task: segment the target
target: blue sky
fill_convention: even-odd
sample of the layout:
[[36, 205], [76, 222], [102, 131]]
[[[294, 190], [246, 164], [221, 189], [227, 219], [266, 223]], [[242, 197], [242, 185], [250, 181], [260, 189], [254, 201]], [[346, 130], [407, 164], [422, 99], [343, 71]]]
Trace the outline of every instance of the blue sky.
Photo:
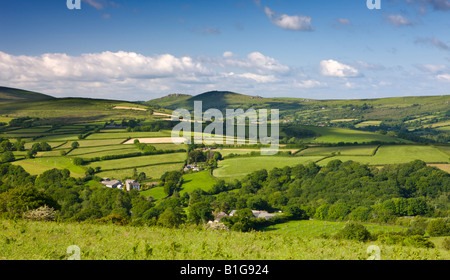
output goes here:
[[227, 90], [245, 94], [272, 97], [292, 97], [321, 99], [372, 98], [400, 96], [449, 94], [450, 83], [450, 0], [381, 0], [381, 10], [368, 10], [365, 0], [212, 0], [192, 1], [82, 0], [80, 10], [68, 10], [65, 0], [0, 0], [0, 85], [15, 87], [38, 91], [59, 97], [74, 96], [128, 100], [147, 100], [173, 93], [197, 94], [211, 90]]

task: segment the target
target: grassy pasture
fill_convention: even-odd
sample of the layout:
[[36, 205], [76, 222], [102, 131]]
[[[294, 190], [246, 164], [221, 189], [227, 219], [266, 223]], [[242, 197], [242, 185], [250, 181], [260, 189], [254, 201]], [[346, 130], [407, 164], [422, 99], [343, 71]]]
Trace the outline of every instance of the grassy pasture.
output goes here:
[[[159, 180], [164, 173], [168, 171], [180, 171], [183, 167], [185, 163], [163, 163], [155, 165], [140, 167], [136, 167], [136, 171], [138, 174], [142, 172], [146, 174], [147, 178], [151, 178], [155, 180]], [[103, 178], [107, 177], [113, 179], [118, 179], [122, 180], [126, 178], [132, 178], [134, 171], [134, 166], [129, 168], [115, 170], [103, 171], [97, 174], [98, 176]], [[95, 163], [93, 163], [92, 166], [95, 167]]]
[[218, 168], [214, 170], [214, 175], [215, 177], [227, 180], [240, 179], [246, 175], [252, 172], [263, 169], [270, 170], [276, 167], [281, 168], [285, 166], [293, 166], [299, 164], [306, 164], [309, 162], [315, 162], [324, 158], [321, 156], [313, 156], [295, 157], [273, 156], [258, 156], [256, 157], [240, 157], [227, 159], [222, 161], [218, 163]]
[[318, 156], [316, 155], [325, 156], [329, 156], [333, 153], [343, 155], [356, 155], [369, 156], [373, 154], [377, 146], [375, 145], [359, 145], [357, 146], [351, 146], [329, 147], [310, 147], [297, 153], [296, 156]]
[[189, 193], [198, 188], [208, 191], [216, 182], [216, 181], [209, 173], [209, 171], [200, 171], [202, 172], [197, 172], [189, 174], [184, 174], [183, 177], [183, 182], [180, 193], [181, 194], [185, 192]]
[[151, 197], [156, 201], [164, 198], [168, 196], [167, 195], [164, 191], [164, 188], [162, 187], [154, 187], [154, 188], [144, 191], [141, 192], [141, 196], [142, 195], [145, 197]]
[[32, 175], [38, 175], [48, 170], [56, 168], [59, 169], [68, 169], [71, 173], [72, 176], [76, 177], [80, 177], [84, 176], [85, 169], [82, 167], [74, 165], [72, 159], [67, 157], [59, 157], [46, 157], [30, 159], [22, 160], [14, 162], [12, 163], [14, 164], [22, 166], [26, 171]]
[[90, 158], [106, 156], [111, 155], [119, 155], [137, 152], [141, 151], [140, 150], [133, 146], [113, 145], [109, 146], [97, 147], [91, 148], [93, 147], [85, 148], [80, 148], [72, 150], [68, 155], [73, 157]]
[[361, 128], [359, 127], [374, 126], [379, 126], [381, 123], [381, 121], [365, 121], [360, 123], [359, 123], [354, 127]]
[[407, 143], [407, 141], [388, 136], [370, 132], [348, 129], [332, 127], [319, 127], [309, 126], [308, 129], [312, 130], [321, 135], [321, 136], [313, 138], [305, 139], [306, 142], [313, 143], [333, 143], [335, 144], [340, 142], [349, 143], [358, 143], [358, 144], [371, 142], [374, 141], [378, 141], [388, 143], [396, 142], [397, 143]]
[[89, 135], [86, 139], [86, 140], [107, 139], [127, 139], [128, 137], [133, 138], [149, 138], [169, 136], [171, 135], [163, 131], [159, 131], [161, 132], [102, 132]]
[[436, 128], [436, 129], [441, 131], [450, 132], [450, 126], [444, 126], [440, 127]]
[[123, 139], [115, 139], [97, 140], [76, 140], [79, 144], [81, 148], [86, 147], [94, 147], [105, 146], [122, 144], [126, 139], [125, 138]]
[[324, 166], [331, 160], [338, 159], [342, 161], [346, 161], [350, 160], [371, 165], [381, 165], [405, 163], [418, 159], [430, 163], [446, 163], [450, 162], [449, 156], [435, 147], [429, 146], [425, 146], [407, 145], [403, 146], [399, 145], [389, 145], [387, 146], [381, 146], [374, 156], [338, 156], [327, 158], [319, 162], [318, 164]]
[[185, 153], [173, 153], [171, 154], [152, 155], [136, 157], [119, 159], [108, 160], [90, 163], [86, 166], [96, 167], [99, 166], [104, 171], [126, 169], [137, 167], [143, 167], [153, 165], [173, 163], [181, 163], [185, 161], [186, 155]]

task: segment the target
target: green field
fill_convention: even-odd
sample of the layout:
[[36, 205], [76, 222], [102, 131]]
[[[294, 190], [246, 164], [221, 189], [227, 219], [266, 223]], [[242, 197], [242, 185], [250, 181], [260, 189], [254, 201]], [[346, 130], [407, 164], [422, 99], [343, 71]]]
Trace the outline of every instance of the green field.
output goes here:
[[63, 157], [59, 156], [60, 157], [47, 157], [31, 159], [22, 160], [13, 162], [13, 164], [22, 166], [26, 171], [32, 175], [38, 175], [48, 170], [56, 168], [59, 169], [68, 169], [71, 173], [72, 176], [76, 177], [80, 177], [84, 176], [85, 171], [83, 167], [78, 166], [74, 165], [72, 159], [67, 157]]
[[379, 126], [381, 123], [381, 121], [365, 121], [360, 123], [359, 123], [354, 127], [361, 128], [359, 127], [374, 126]]
[[[151, 178], [154, 180], [159, 180], [164, 173], [168, 171], [178, 171], [182, 169], [184, 165], [183, 161], [178, 163], [163, 163], [142, 167], [136, 167], [136, 171], [139, 175], [139, 173], [144, 172], [147, 178]], [[130, 178], [133, 176], [135, 167], [131, 167], [123, 169], [115, 170], [103, 171], [97, 174], [99, 176], [103, 178], [108, 177], [106, 178], [117, 179], [122, 180], [126, 178]], [[97, 165], [93, 164], [94, 168]]]
[[166, 131], [163, 131], [159, 132], [104, 132], [92, 134], [87, 137], [86, 140], [108, 139], [122, 139], [124, 140], [128, 138], [148, 138], [161, 137], [165, 137], [170, 136], [170, 133], [164, 132]]
[[136, 157], [108, 160], [90, 163], [88, 166], [96, 167], [99, 166], [103, 171], [110, 170], [114, 170], [127, 169], [135, 167], [143, 167], [153, 165], [172, 163], [180, 163], [184, 162], [186, 155], [185, 153], [173, 153], [169, 154], [153, 155]]
[[322, 156], [297, 157], [269, 156], [260, 156], [256, 157], [242, 157], [227, 159], [222, 161], [218, 164], [218, 168], [214, 170], [214, 176], [222, 179], [226, 179], [230, 180], [235, 179], [239, 179], [252, 172], [263, 169], [270, 170], [276, 167], [281, 168], [285, 166], [293, 166], [299, 164], [305, 164], [309, 162], [315, 162], [323, 158]]
[[432, 146], [425, 146], [407, 145], [403, 146], [395, 145], [389, 146], [381, 146], [374, 156], [338, 156], [327, 158], [319, 162], [319, 165], [325, 166], [330, 161], [336, 159], [343, 161], [348, 161], [350, 160], [371, 165], [380, 165], [393, 164], [406, 163], [418, 159], [428, 163], [449, 163], [450, 159], [449, 156], [440, 150]]
[[162, 187], [154, 187], [154, 188], [144, 191], [141, 192], [141, 196], [142, 195], [145, 197], [152, 197], [153, 199], [153, 200], [157, 201], [166, 197], [167, 197], [167, 195], [164, 191], [164, 188]]
[[209, 173], [209, 171], [203, 171], [199, 172], [195, 172], [190, 174], [184, 174], [183, 177], [183, 185], [182, 183], [180, 194], [184, 193], [185, 192], [189, 193], [199, 188], [203, 190], [208, 191], [216, 182], [216, 181]]
[[377, 141], [387, 143], [407, 143], [410, 141], [403, 140], [385, 135], [364, 131], [355, 130], [342, 128], [330, 127], [320, 127], [308, 126], [307, 128], [321, 135], [317, 137], [313, 138], [305, 139], [306, 142], [313, 143], [329, 143], [336, 144], [341, 142], [346, 143], [355, 143], [359, 144], [364, 143], [369, 143], [373, 141]]
[[329, 156], [333, 154], [347, 155], [368, 156], [372, 155], [377, 147], [376, 145], [358, 145], [354, 146], [350, 146], [330, 147], [310, 147], [299, 152], [295, 156], [318, 156], [316, 155], [325, 156]]

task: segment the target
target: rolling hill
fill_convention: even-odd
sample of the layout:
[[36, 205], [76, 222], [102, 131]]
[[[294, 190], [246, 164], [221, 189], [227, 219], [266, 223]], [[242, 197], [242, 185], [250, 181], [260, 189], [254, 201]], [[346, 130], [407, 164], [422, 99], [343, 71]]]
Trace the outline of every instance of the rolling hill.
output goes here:
[[3, 102], [25, 101], [29, 101], [42, 100], [56, 99], [54, 97], [40, 93], [13, 88], [5, 87], [0, 87], [0, 103]]
[[149, 106], [126, 101], [99, 99], [83, 98], [56, 98], [45, 94], [18, 89], [5, 87], [0, 87], [0, 121], [3, 118], [8, 121], [14, 118], [28, 117], [41, 119], [40, 124], [52, 124], [79, 123], [140, 118], [144, 119], [150, 116], [149, 110], [155, 109]]
[[194, 101], [202, 101], [204, 110], [211, 108], [215, 108], [223, 111], [226, 108], [234, 109], [239, 108], [246, 109], [250, 108], [259, 109], [266, 108], [279, 109], [281, 116], [285, 119], [297, 120], [302, 119], [314, 119], [321, 122], [364, 120], [392, 120], [413, 119], [433, 115], [440, 113], [444, 115], [449, 112], [450, 95], [414, 97], [401, 97], [374, 99], [348, 100], [318, 100], [298, 98], [265, 98], [257, 96], [252, 96], [226, 91], [210, 91], [194, 96], [178, 94], [174, 95], [169, 95], [165, 97], [148, 101], [144, 104], [162, 107], [174, 110], [180, 108], [184, 108], [193, 111]]

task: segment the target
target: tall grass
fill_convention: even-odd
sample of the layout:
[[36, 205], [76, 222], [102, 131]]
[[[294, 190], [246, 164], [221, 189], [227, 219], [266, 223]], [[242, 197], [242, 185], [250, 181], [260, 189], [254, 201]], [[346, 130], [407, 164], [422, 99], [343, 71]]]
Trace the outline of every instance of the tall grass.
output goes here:
[[[303, 237], [281, 234], [262, 232], [241, 233], [230, 231], [215, 231], [192, 228], [171, 229], [154, 227], [141, 227], [87, 224], [67, 223], [0, 220], [0, 259], [15, 260], [65, 260], [72, 256], [67, 253], [67, 248], [73, 244], [80, 248], [80, 259], [85, 260], [250, 260], [364, 260], [370, 257], [366, 250], [371, 243], [364, 243], [351, 241], [310, 237]], [[433, 249], [423, 249], [408, 247], [380, 245], [382, 259], [406, 260], [417, 259], [450, 259], [450, 252], [439, 248]]]

